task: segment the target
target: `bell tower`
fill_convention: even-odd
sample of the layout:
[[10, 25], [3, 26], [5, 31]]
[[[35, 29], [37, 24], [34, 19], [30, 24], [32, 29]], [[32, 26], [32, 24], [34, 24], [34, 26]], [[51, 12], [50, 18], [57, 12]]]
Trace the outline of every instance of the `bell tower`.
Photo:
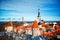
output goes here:
[[38, 22], [36, 23], [40, 23], [41, 20], [40, 15], [40, 9], [38, 9], [38, 13], [36, 21]]

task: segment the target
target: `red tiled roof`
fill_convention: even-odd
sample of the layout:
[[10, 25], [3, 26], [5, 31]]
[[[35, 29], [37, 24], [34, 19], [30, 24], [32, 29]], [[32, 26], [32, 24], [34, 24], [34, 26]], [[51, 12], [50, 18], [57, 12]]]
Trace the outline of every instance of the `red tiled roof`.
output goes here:
[[51, 32], [45, 32], [41, 35], [49, 37], [54, 35], [53, 34], [52, 32]]
[[20, 26], [15, 29], [18, 30], [18, 31], [24, 28], [23, 26]]
[[55, 29], [59, 29], [60, 27], [60, 26], [56, 25], [55, 28]]
[[8, 25], [8, 26], [12, 26], [13, 25], [11, 20], [10, 22], [9, 20]]
[[52, 28], [50, 27], [52, 26], [47, 26], [48, 29]]
[[35, 28], [39, 28], [38, 25], [37, 21], [34, 21], [33, 26], [31, 27]]
[[42, 24], [43, 27], [47, 27], [49, 25], [47, 24]]
[[32, 30], [32, 27], [27, 27], [26, 30]]

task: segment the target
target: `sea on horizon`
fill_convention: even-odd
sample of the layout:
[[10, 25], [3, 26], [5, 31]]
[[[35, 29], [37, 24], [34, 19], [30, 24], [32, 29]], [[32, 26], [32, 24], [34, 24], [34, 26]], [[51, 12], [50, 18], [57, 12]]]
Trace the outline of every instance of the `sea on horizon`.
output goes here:
[[[54, 23], [52, 22], [60, 23], [60, 21], [45, 21], [43, 22]], [[8, 21], [0, 21], [0, 25], [2, 23], [10, 22]], [[25, 21], [28, 23], [33, 23], [35, 21]], [[23, 22], [21, 21], [11, 21], [14, 22]]]

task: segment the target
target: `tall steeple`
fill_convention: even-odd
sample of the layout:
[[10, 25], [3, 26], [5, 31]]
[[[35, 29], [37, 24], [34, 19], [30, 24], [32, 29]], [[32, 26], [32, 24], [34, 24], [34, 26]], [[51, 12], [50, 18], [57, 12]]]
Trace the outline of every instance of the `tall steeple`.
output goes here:
[[38, 16], [37, 16], [39, 19], [40, 15], [40, 9], [38, 9]]
[[36, 20], [38, 24], [39, 25], [43, 23], [43, 21], [41, 19], [40, 13], [40, 9], [38, 9], [38, 15]]
[[38, 9], [38, 13], [37, 18], [36, 20], [39, 25], [41, 21], [40, 14], [40, 9]]
[[22, 17], [22, 22], [24, 22], [24, 17]]

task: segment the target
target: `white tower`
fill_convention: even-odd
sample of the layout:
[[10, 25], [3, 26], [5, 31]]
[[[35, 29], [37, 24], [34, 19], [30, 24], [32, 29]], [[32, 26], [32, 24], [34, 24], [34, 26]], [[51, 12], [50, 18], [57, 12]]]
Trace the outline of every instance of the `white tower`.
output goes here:
[[24, 17], [22, 17], [22, 22], [24, 22]]
[[24, 18], [23, 16], [22, 18], [23, 26], [27, 26], [28, 24]]

